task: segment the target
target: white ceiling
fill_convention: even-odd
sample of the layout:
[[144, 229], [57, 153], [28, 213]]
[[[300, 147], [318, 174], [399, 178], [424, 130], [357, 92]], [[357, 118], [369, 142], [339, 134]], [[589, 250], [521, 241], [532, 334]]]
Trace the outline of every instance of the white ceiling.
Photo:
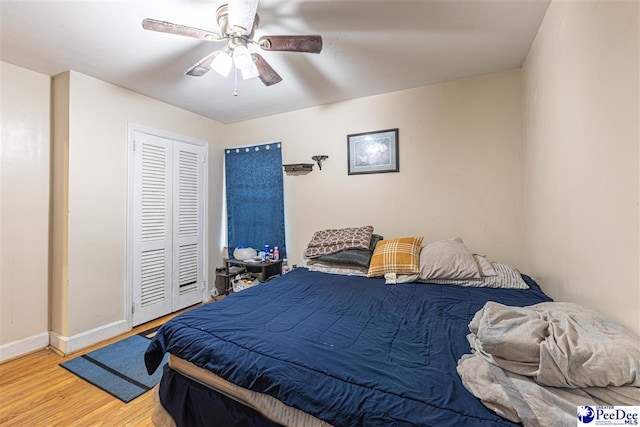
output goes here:
[[109, 1], [1, 0], [1, 31], [0, 60], [52, 76], [70, 69], [115, 84], [224, 123], [230, 123], [303, 108], [520, 67], [524, 61], [550, 0], [293, 0], [261, 0], [258, 10], [261, 24], [255, 35], [321, 34], [325, 46], [321, 54], [258, 51], [284, 79], [281, 83], [266, 88], [259, 79], [237, 80], [239, 96], [233, 97], [234, 82], [233, 73], [226, 79], [213, 72], [200, 77], [185, 76], [183, 72], [203, 57], [225, 44], [142, 30], [141, 21], [148, 17], [218, 32], [215, 11], [225, 0], [115, 0]]

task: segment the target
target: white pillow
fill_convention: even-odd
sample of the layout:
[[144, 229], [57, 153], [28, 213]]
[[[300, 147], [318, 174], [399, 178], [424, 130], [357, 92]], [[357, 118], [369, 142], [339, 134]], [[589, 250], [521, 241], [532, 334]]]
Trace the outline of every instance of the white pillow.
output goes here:
[[438, 279], [470, 279], [482, 277], [475, 259], [473, 255], [465, 246], [461, 238], [452, 239], [439, 241], [432, 243], [422, 248], [420, 255], [420, 269], [419, 276], [421, 280]]
[[482, 277], [492, 276], [496, 276], [497, 274], [495, 270], [491, 264], [486, 258], [486, 257], [482, 255], [474, 254], [474, 257], [478, 265], [480, 273]]

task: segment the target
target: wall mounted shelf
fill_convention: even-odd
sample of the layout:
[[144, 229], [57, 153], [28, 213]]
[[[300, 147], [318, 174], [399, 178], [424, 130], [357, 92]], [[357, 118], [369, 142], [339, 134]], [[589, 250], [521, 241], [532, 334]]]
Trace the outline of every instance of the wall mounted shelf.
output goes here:
[[297, 163], [293, 164], [283, 164], [284, 170], [284, 171], [288, 173], [293, 172], [309, 172], [313, 170], [313, 164], [311, 163]]

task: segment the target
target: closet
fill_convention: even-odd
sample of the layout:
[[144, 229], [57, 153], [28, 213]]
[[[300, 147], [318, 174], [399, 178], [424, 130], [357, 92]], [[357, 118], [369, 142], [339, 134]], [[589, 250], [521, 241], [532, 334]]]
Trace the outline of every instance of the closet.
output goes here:
[[206, 163], [206, 145], [166, 134], [138, 129], [133, 131], [132, 153], [133, 158], [130, 188], [130, 217], [129, 238], [130, 244], [129, 261], [132, 292], [132, 326], [137, 325], [203, 301], [204, 295], [204, 261], [205, 257], [204, 230], [204, 209], [206, 205], [205, 181]]

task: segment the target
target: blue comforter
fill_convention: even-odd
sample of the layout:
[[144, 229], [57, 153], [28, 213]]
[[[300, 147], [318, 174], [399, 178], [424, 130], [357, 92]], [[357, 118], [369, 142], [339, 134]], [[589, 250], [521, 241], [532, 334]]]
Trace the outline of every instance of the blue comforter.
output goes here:
[[550, 300], [528, 276], [522, 276], [532, 289], [524, 290], [478, 288], [412, 283], [386, 286], [383, 280], [327, 274], [297, 269], [284, 276], [213, 303], [207, 304], [184, 313], [163, 325], [145, 353], [146, 368], [152, 373], [158, 367], [165, 352], [169, 352], [245, 388], [272, 395], [286, 404], [295, 407], [337, 426], [375, 425], [488, 426], [513, 425], [487, 409], [463, 387], [456, 370], [458, 358], [471, 350], [466, 339], [470, 319], [489, 300], [509, 305], [524, 306]]

